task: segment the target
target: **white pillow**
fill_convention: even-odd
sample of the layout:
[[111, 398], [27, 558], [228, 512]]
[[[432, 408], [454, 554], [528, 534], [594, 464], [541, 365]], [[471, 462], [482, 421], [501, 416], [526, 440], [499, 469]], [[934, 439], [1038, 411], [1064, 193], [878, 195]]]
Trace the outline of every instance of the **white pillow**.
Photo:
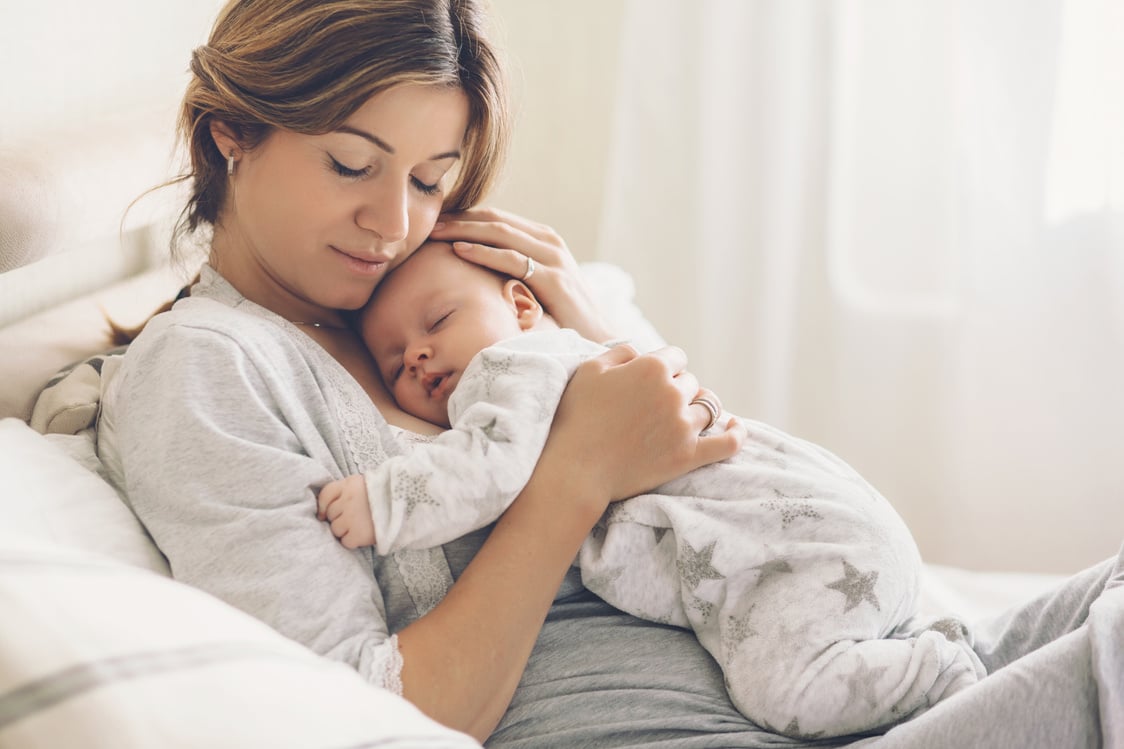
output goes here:
[[652, 351], [665, 345], [665, 341], [635, 303], [635, 287], [633, 278], [628, 272], [616, 265], [604, 262], [582, 262], [580, 267], [591, 293], [612, 333], [628, 341], [641, 352]]
[[257, 620], [197, 590], [148, 571], [99, 557], [61, 549], [0, 549], [0, 665], [0, 746], [28, 749], [82, 746], [119, 749], [339, 747], [376, 746], [387, 749], [462, 749], [481, 746], [470, 737], [437, 724], [399, 696], [367, 684], [352, 668], [326, 659], [285, 638]]
[[0, 422], [0, 547], [56, 545], [106, 555], [127, 563], [168, 575], [167, 563], [139, 522], [112, 487], [91, 469], [99, 466], [94, 450], [92, 430], [73, 436], [52, 435], [46, 438], [17, 418], [7, 418]]

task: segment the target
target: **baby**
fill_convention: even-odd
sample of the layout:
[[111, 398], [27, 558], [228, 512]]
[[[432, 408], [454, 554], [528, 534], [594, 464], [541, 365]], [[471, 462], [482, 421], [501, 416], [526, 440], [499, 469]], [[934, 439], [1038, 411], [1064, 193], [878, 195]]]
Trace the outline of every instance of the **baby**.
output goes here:
[[[888, 502], [844, 462], [826, 450], [761, 423], [739, 419], [748, 435], [739, 454], [730, 460], [695, 470], [648, 493], [613, 504], [583, 545], [578, 560], [585, 586], [614, 606], [639, 617], [691, 629], [722, 668], [732, 701], [750, 720], [773, 731], [802, 738], [844, 735], [881, 728], [905, 719], [978, 680], [985, 673], [962, 624], [947, 618], [924, 625], [915, 618], [921, 561], [913, 537]], [[319, 512], [346, 547], [374, 545], [379, 554], [440, 545], [496, 520], [530, 477], [568, 378], [582, 361], [606, 349], [554, 324], [526, 285], [459, 259], [448, 244], [429, 242], [385, 279], [360, 315], [360, 328], [389, 390], [403, 409], [449, 430], [366, 473], [328, 483], [319, 494]]]

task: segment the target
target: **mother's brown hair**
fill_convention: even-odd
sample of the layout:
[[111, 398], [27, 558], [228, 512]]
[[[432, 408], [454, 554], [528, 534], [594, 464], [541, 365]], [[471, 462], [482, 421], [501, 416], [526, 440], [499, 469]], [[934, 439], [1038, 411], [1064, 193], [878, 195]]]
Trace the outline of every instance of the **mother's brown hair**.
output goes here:
[[503, 66], [486, 30], [486, 14], [480, 0], [233, 0], [219, 14], [207, 45], [195, 49], [191, 62], [192, 77], [185, 93], [179, 119], [179, 136], [189, 149], [190, 169], [180, 180], [191, 179], [191, 192], [172, 241], [219, 221], [227, 190], [226, 159], [211, 139], [210, 126], [215, 119], [228, 125], [247, 151], [259, 145], [275, 128], [316, 135], [337, 129], [374, 94], [405, 83], [460, 87], [469, 99], [469, 119], [458, 178], [447, 194], [444, 208], [455, 211], [475, 204], [488, 192], [499, 172], [510, 138], [510, 114]]
[[[212, 140], [210, 125], [217, 120], [230, 128], [246, 151], [258, 146], [276, 129], [308, 134], [320, 134], [336, 130], [373, 95], [403, 83], [461, 88], [469, 101], [469, 119], [456, 180], [446, 194], [444, 209], [457, 210], [472, 206], [486, 195], [500, 172], [510, 139], [511, 124], [507, 85], [500, 53], [489, 38], [484, 0], [231, 0], [218, 15], [207, 44], [194, 50], [190, 64], [191, 78], [183, 98], [177, 131], [189, 157], [188, 169], [170, 184], [189, 182], [190, 192], [171, 239], [173, 257], [180, 257], [183, 240], [220, 221], [228, 190], [226, 159]], [[126, 343], [140, 331], [112, 326], [115, 343]]]

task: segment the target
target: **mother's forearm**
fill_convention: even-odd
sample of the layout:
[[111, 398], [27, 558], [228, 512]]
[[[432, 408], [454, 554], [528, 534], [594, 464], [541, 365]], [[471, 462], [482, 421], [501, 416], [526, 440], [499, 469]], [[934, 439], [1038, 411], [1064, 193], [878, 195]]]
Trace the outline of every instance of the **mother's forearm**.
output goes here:
[[484, 741], [496, 727], [510, 703], [558, 587], [584, 539], [608, 500], [576, 501], [559, 495], [585, 490], [563, 480], [562, 474], [541, 462], [530, 482], [500, 520], [479, 552], [437, 608], [399, 632], [398, 641], [403, 658], [403, 695], [432, 718]]

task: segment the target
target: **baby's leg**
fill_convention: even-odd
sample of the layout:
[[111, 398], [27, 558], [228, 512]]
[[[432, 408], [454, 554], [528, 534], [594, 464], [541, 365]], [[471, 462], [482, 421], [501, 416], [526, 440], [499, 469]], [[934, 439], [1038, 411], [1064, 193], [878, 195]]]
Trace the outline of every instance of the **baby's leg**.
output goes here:
[[[951, 641], [941, 630], [902, 633], [898, 628], [914, 614], [920, 560], [907, 530], [877, 501], [856, 502], [857, 509], [826, 500], [709, 501], [690, 496], [694, 490], [687, 486], [684, 497], [645, 495], [615, 505], [581, 550], [580, 561], [586, 586], [615, 606], [643, 618], [690, 627], [724, 670], [732, 702], [754, 722], [776, 731], [802, 737], [841, 735], [889, 726], [976, 681], [984, 671], [967, 642]], [[959, 629], [945, 628], [955, 641]]]
[[688, 606], [686, 610], [701, 641], [723, 668], [732, 701], [751, 720], [774, 731], [804, 738], [846, 735], [892, 725], [977, 682], [984, 674], [982, 665], [961, 634], [960, 626], [947, 619], [920, 633], [885, 632], [886, 615], [893, 606], [893, 585], [878, 587], [876, 574], [840, 559], [833, 563], [774, 562], [771, 577], [761, 580], [750, 577], [727, 579], [723, 597], [711, 611]]
[[584, 586], [612, 605], [635, 616], [651, 621], [687, 628], [690, 624], [683, 609], [680, 590], [680, 580], [676, 567], [676, 542], [666, 517], [650, 503], [632, 499], [613, 505], [587, 538], [580, 551], [578, 559]]

